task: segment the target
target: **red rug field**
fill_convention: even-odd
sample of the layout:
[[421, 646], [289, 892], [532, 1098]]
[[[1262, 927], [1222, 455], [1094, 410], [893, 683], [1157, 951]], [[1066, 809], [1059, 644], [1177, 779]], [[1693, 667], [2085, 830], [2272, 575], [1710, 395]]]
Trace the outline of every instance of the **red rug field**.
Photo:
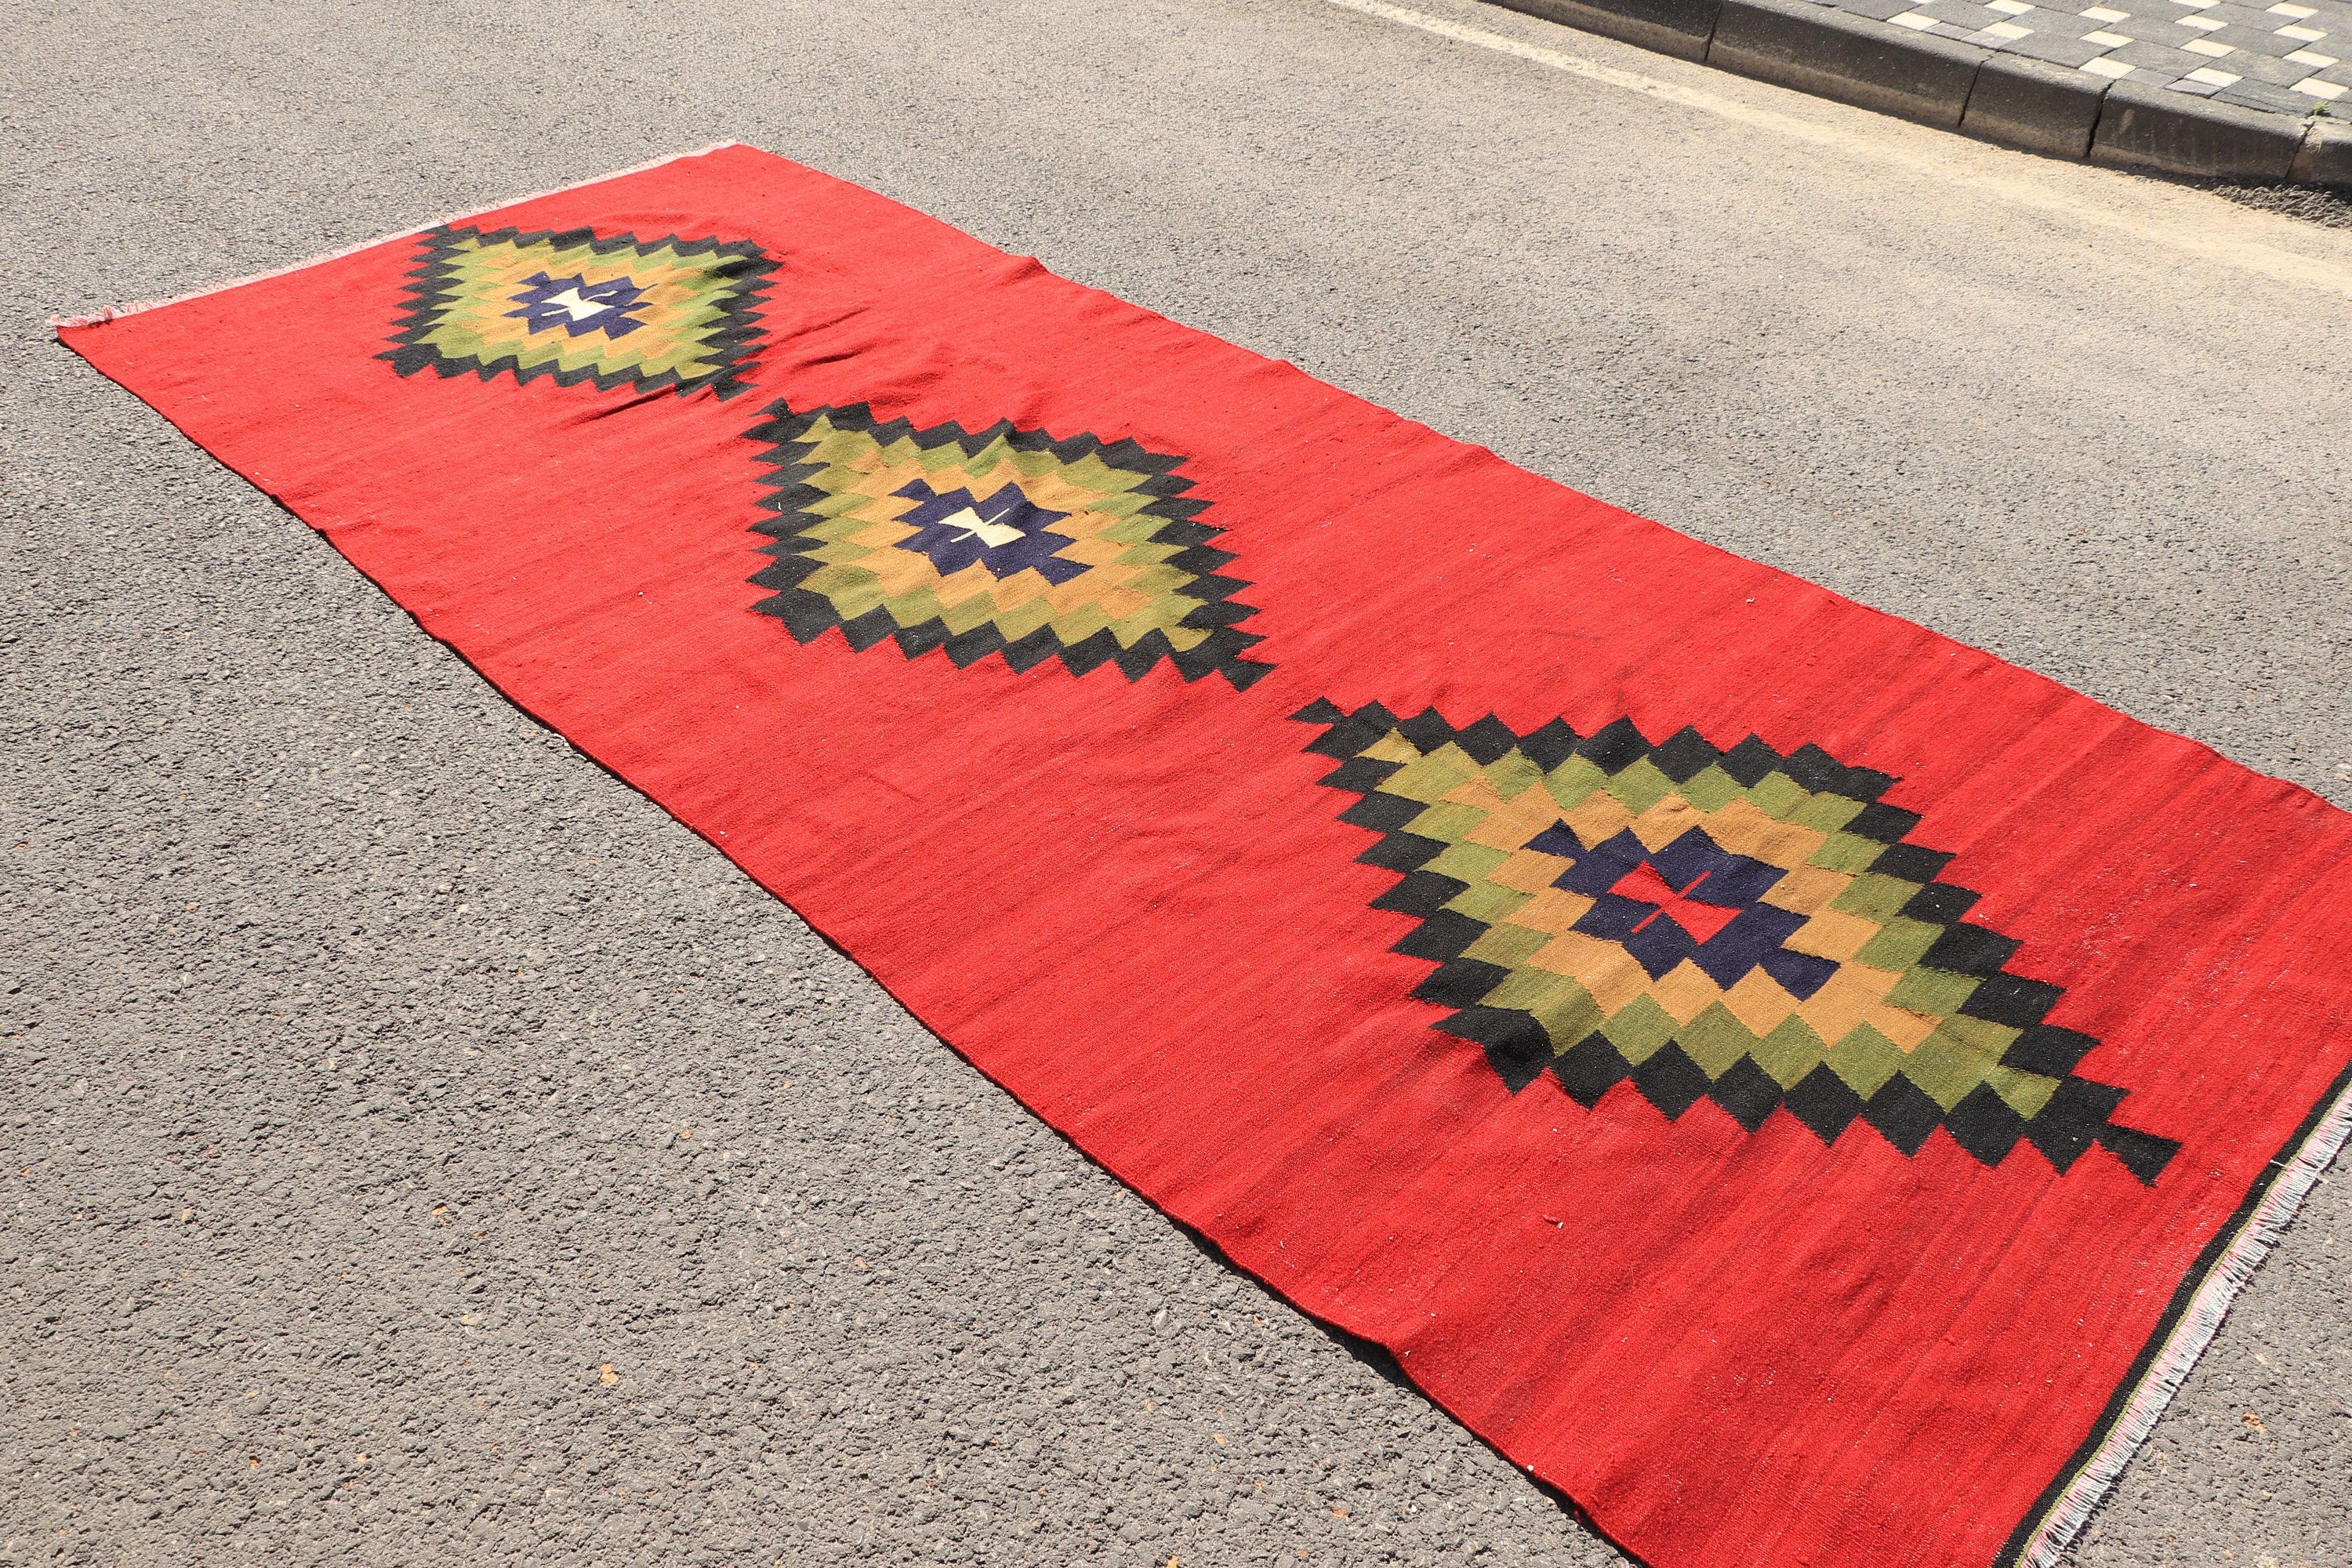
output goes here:
[[1990, 657], [1673, 532], [810, 169], [737, 145], [456, 221], [274, 277], [64, 330], [64, 342], [311, 526], [506, 694], [677, 816], [850, 953], [943, 1039], [1131, 1186], [1303, 1310], [1388, 1347], [1428, 1394], [1656, 1568], [2044, 1563], [2142, 1437], [2272, 1236], [2344, 1137], [2352, 1037], [2352, 816]]

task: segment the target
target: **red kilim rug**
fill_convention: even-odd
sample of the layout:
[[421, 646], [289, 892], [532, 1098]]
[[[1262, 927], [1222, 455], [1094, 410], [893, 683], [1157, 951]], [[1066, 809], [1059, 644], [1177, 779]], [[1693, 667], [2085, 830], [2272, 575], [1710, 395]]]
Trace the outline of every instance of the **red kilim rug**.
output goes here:
[[201, 297], [63, 328], [64, 342], [306, 521], [513, 700], [658, 802], [838, 942], [940, 1037], [1115, 1173], [1306, 1311], [1386, 1346], [1429, 1395], [1658, 1567], [2044, 1563], [2095, 1503], [2346, 1131], [2352, 1047], [2352, 816], [2017, 668], [1548, 481], [1259, 356], [1049, 273], [873, 193], [734, 145], [467, 218]]

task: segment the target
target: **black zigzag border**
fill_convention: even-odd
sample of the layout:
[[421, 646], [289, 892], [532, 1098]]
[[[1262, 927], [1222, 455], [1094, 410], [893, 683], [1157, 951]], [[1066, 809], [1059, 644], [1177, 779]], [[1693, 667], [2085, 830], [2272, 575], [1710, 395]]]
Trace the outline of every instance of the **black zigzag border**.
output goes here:
[[[1264, 637], [1236, 628], [1257, 609], [1230, 597], [1251, 584], [1220, 573], [1235, 556], [1211, 545], [1223, 530], [1194, 521], [1208, 503], [1181, 498], [1192, 482], [1173, 473], [1183, 458], [1151, 452], [1128, 437], [1108, 444], [1088, 434], [1060, 439], [1003, 421], [974, 433], [951, 421], [919, 430], [905, 418], [881, 422], [866, 403], [795, 410], [780, 400], [748, 435], [766, 448], [759, 460], [777, 469], [761, 505], [777, 515], [753, 526], [776, 542], [761, 548], [775, 560], [750, 581], [775, 592], [754, 607], [777, 618], [804, 645], [836, 626], [855, 650], [894, 639], [908, 659], [937, 649], [961, 668], [996, 653], [1015, 671], [1025, 671], [1055, 657], [1079, 677], [1109, 661], [1133, 680], [1164, 658], [1189, 682], [1215, 672], [1243, 690], [1273, 668], [1239, 657]], [[1125, 647], [1106, 629], [1067, 647], [1047, 626], [1010, 641], [992, 623], [958, 634], [939, 618], [905, 628], [881, 606], [845, 621], [824, 596], [800, 585], [822, 563], [799, 552], [821, 544], [802, 531], [823, 518], [804, 509], [825, 498], [808, 479], [824, 467], [792, 450], [820, 418], [885, 445], [904, 438], [932, 447], [952, 439], [971, 454], [1000, 439], [1017, 450], [1046, 452], [1067, 463], [1094, 454], [1111, 466], [1152, 476], [1137, 488], [1155, 498], [1139, 510], [1159, 520], [1158, 541], [1184, 547], [1168, 563], [1194, 576], [1183, 594], [1201, 602], [1180, 624], [1209, 634], [1192, 649], [1177, 649], [1159, 628]]]
[[[404, 377], [430, 367], [445, 378], [472, 373], [486, 382], [506, 373], [522, 384], [545, 374], [564, 387], [590, 381], [600, 392], [628, 384], [651, 392], [674, 386], [681, 396], [709, 385], [721, 400], [748, 389], [741, 375], [764, 331], [757, 321], [772, 276], [781, 264], [748, 241], [687, 240], [674, 234], [647, 243], [626, 234], [600, 238], [588, 227], [526, 233], [513, 226], [490, 232], [468, 226], [444, 226], [425, 232], [424, 254], [408, 274], [411, 304], [392, 341], [396, 347], [378, 355]], [[551, 362], [524, 368], [513, 353], [486, 362], [474, 355], [446, 356], [425, 343], [457, 273], [454, 260], [458, 244], [470, 237], [480, 244], [552, 245], [564, 248], [584, 245], [599, 256], [631, 248], [648, 251], [668, 247], [680, 255], [713, 254], [735, 258], [740, 287], [721, 309], [721, 324], [703, 341], [722, 358], [719, 369], [685, 379], [674, 369], [648, 376], [629, 369], [599, 373], [592, 365], [563, 369]]]
[[[1706, 1097], [1752, 1131], [1781, 1109], [1829, 1144], [1859, 1119], [1910, 1156], [1939, 1124], [1979, 1162], [1996, 1166], [2021, 1142], [2030, 1143], [2063, 1173], [2095, 1142], [2111, 1152], [2144, 1184], [2152, 1184], [2180, 1144], [2108, 1121], [2126, 1091], [2072, 1075], [2096, 1040], [2045, 1021], [2063, 989], [2007, 970], [2018, 942], [1960, 918], [1981, 895], [1939, 879], [1953, 856], [1906, 841], [1920, 816], [1882, 802], [1893, 775], [1844, 765], [1810, 742], [1783, 756], [1753, 734], [1727, 751], [1687, 727], [1655, 745], [1622, 717], [1589, 737], [1557, 719], [1522, 735], [1491, 714], [1457, 728], [1433, 709], [1402, 719], [1376, 701], [1349, 712], [1320, 699], [1291, 717], [1326, 729], [1306, 750], [1340, 762], [1320, 783], [1361, 796], [1340, 818], [1382, 835], [1358, 860], [1397, 872], [1401, 880], [1373, 906], [1418, 917], [1420, 924], [1392, 949], [1437, 965], [1412, 994], [1453, 1010], [1433, 1026], [1477, 1044], [1514, 1094], [1549, 1069], [1570, 1095], [1589, 1110], [1621, 1081], [1629, 1081], [1671, 1121]], [[1866, 1101], [1824, 1064], [1787, 1091], [1748, 1058], [1715, 1080], [1673, 1041], [1636, 1067], [1598, 1033], [1555, 1057], [1549, 1036], [1530, 1014], [1482, 1005], [1507, 972], [1462, 954], [1488, 927], [1444, 906], [1466, 885], [1422, 868], [1445, 846], [1405, 830], [1421, 807], [1376, 792], [1402, 765], [1360, 754], [1391, 730], [1425, 753], [1451, 741], [1483, 766], [1515, 748], [1548, 771], [1580, 754], [1612, 775], [1645, 758], [1678, 784], [1713, 763], [1747, 786], [1777, 770], [1812, 793], [1836, 793], [1866, 804], [1843, 831], [1885, 845], [1870, 868], [1921, 886], [1901, 912], [1944, 928], [1919, 963], [1980, 981], [1958, 1014], [2021, 1029], [2002, 1063], [2061, 1081], [2059, 1089], [2033, 1118], [2022, 1117], [1982, 1084], [1948, 1112], [1899, 1072]]]

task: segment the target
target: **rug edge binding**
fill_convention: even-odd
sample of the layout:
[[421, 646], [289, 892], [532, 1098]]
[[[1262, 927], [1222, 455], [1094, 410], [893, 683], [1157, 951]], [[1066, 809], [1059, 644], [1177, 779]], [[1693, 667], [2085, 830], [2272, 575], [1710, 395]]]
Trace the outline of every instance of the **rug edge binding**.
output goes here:
[[729, 139], [563, 184], [506, 197], [474, 211], [454, 212], [410, 227], [380, 235], [279, 267], [232, 279], [168, 298], [128, 302], [104, 308], [92, 314], [48, 317], [47, 323], [53, 332], [103, 325], [119, 319], [203, 298], [288, 275], [425, 233], [429, 230], [513, 206], [657, 169], [674, 163], [750, 144]]
[[2171, 1401], [2217, 1334], [2231, 1310], [2352, 1135], [2352, 1073], [2334, 1085], [2334, 1096], [2297, 1146], [2278, 1160], [2268, 1187], [2198, 1288], [2105, 1434], [2053, 1503], [2050, 1504], [2022, 1546], [1999, 1561], [2014, 1568], [2055, 1568], [2148, 1438]]

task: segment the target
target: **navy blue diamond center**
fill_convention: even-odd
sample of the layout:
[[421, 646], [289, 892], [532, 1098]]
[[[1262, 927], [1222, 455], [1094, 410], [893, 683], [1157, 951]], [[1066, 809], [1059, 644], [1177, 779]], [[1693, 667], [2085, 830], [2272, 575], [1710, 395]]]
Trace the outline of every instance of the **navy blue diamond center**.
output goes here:
[[601, 331], [616, 339], [644, 324], [627, 313], [644, 302], [644, 290], [625, 276], [590, 285], [579, 274], [556, 279], [542, 270], [526, 280], [525, 288], [511, 298], [518, 308], [506, 312], [509, 317], [521, 318], [531, 331], [562, 329], [574, 338], [591, 331]]
[[1687, 959], [1726, 990], [1758, 967], [1800, 1000], [1811, 996], [1839, 967], [1833, 961], [1791, 951], [1783, 944], [1808, 919], [1760, 900], [1785, 875], [1781, 868], [1726, 850], [1696, 826], [1654, 852], [1626, 829], [1590, 847], [1562, 821], [1537, 834], [1525, 846], [1570, 862], [1553, 885], [1591, 897], [1594, 904], [1571, 929], [1622, 944], [1654, 980]]
[[1029, 500], [1017, 484], [1005, 484], [981, 500], [961, 487], [940, 494], [918, 479], [894, 493], [919, 502], [898, 520], [918, 531], [898, 546], [925, 554], [944, 576], [976, 563], [1001, 580], [1030, 568], [1057, 585], [1088, 571], [1085, 563], [1061, 559], [1056, 552], [1076, 541], [1048, 527], [1069, 515], [1040, 507]]

